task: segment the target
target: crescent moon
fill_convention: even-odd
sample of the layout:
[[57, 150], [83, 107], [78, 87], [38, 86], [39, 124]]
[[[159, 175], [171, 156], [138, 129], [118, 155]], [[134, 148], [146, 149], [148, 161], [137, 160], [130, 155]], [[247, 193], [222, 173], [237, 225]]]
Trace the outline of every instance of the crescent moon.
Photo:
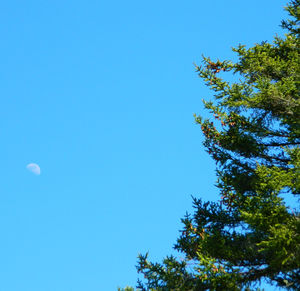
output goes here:
[[35, 163], [31, 163], [26, 166], [26, 167], [28, 170], [36, 175], [40, 175], [41, 173], [41, 171], [39, 165]]

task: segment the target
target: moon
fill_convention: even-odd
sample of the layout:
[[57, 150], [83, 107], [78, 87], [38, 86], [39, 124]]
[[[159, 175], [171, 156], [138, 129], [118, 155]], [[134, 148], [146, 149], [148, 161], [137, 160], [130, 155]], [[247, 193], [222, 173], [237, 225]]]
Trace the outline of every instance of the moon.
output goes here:
[[31, 163], [26, 166], [26, 168], [31, 172], [36, 175], [40, 175], [41, 173], [41, 171], [39, 165], [35, 163]]

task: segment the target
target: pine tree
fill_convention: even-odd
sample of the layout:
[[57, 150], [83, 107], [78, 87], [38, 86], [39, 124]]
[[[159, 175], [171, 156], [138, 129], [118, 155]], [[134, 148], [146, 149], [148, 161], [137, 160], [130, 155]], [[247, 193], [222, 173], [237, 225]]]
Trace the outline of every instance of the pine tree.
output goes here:
[[[251, 290], [256, 283], [265, 280], [272, 284], [292, 290], [300, 290], [300, 220], [299, 211], [288, 206], [283, 197], [300, 195], [300, 101], [299, 97], [300, 81], [299, 32], [300, 0], [289, 1], [287, 9], [291, 19], [282, 22], [282, 26], [287, 32], [284, 37], [275, 37], [273, 43], [264, 42], [247, 49], [243, 44], [234, 49], [238, 56], [238, 61], [234, 63], [229, 61], [213, 61], [209, 58], [203, 57], [203, 66], [195, 66], [199, 75], [214, 92], [214, 101], [204, 101], [204, 106], [211, 114], [211, 120], [195, 116], [196, 121], [200, 126], [205, 137], [204, 146], [217, 164], [217, 186], [220, 192], [220, 202], [205, 202], [194, 197], [195, 212], [182, 219], [183, 227], [174, 248], [185, 256], [180, 260], [172, 256], [165, 258], [162, 263], [148, 262], [147, 255], [140, 255], [137, 268], [144, 276], [143, 282], [139, 281], [138, 286], [139, 290]], [[241, 81], [231, 82], [225, 80], [227, 73], [235, 74]]]

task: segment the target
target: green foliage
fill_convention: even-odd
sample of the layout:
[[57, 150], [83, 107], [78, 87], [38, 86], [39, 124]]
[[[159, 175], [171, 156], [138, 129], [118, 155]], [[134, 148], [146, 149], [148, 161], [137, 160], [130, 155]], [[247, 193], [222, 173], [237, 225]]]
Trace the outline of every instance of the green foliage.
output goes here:
[[[282, 197], [289, 196], [299, 197], [300, 183], [300, 103], [299, 95], [300, 87], [300, 45], [299, 38], [300, 0], [290, 1], [287, 9], [291, 18], [282, 22], [282, 27], [288, 30], [284, 37], [275, 37], [273, 43], [260, 43], [248, 49], [242, 45], [234, 49], [238, 56], [237, 63], [217, 60], [216, 62], [204, 57], [202, 66], [195, 66], [199, 76], [214, 93], [214, 101], [204, 101], [204, 106], [212, 115], [212, 119], [204, 119], [199, 116], [194, 116], [205, 137], [204, 145], [211, 156], [217, 163], [218, 186], [221, 198], [219, 202], [207, 202], [194, 198], [195, 213], [182, 219], [183, 228], [174, 248], [185, 256], [180, 260], [172, 256], [167, 258], [161, 263], [149, 263], [147, 256], [140, 255], [137, 268], [138, 272], [144, 275], [144, 280], [138, 282], [138, 290], [252, 290], [262, 280], [266, 280], [272, 284], [292, 290], [300, 290], [300, 216], [298, 210], [288, 207]], [[239, 76], [240, 82], [229, 82], [224, 79], [229, 72]]]

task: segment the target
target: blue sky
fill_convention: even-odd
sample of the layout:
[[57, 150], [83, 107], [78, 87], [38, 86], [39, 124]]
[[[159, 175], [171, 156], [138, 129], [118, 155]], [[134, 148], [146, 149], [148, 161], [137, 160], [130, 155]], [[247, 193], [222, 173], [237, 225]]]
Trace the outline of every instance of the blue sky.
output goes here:
[[[195, 73], [193, 63], [200, 63], [202, 54], [221, 59], [235, 59], [230, 48], [241, 43], [250, 46], [257, 42], [271, 41], [275, 33], [281, 34], [280, 22], [286, 15], [282, 8], [286, 1], [242, 1], [238, 0], [194, 1], [118, 1], [68, 0], [22, 1], [11, 0], [1, 2], [0, 17], [1, 44], [0, 49], [1, 66], [0, 149], [2, 165], [0, 169], [0, 234], [0, 291], [47, 291], [116, 290], [118, 286], [135, 285], [137, 277], [135, 266], [138, 253], [149, 251], [151, 260], [160, 260], [171, 252], [181, 226], [180, 221], [186, 211], [192, 211], [191, 195], [208, 200], [216, 200], [218, 196], [215, 186], [215, 164], [204, 151], [200, 129], [194, 122], [193, 113], [204, 114], [201, 99], [212, 95]], [[26, 169], [28, 163], [38, 163], [41, 168], [41, 175], [35, 175]]]

